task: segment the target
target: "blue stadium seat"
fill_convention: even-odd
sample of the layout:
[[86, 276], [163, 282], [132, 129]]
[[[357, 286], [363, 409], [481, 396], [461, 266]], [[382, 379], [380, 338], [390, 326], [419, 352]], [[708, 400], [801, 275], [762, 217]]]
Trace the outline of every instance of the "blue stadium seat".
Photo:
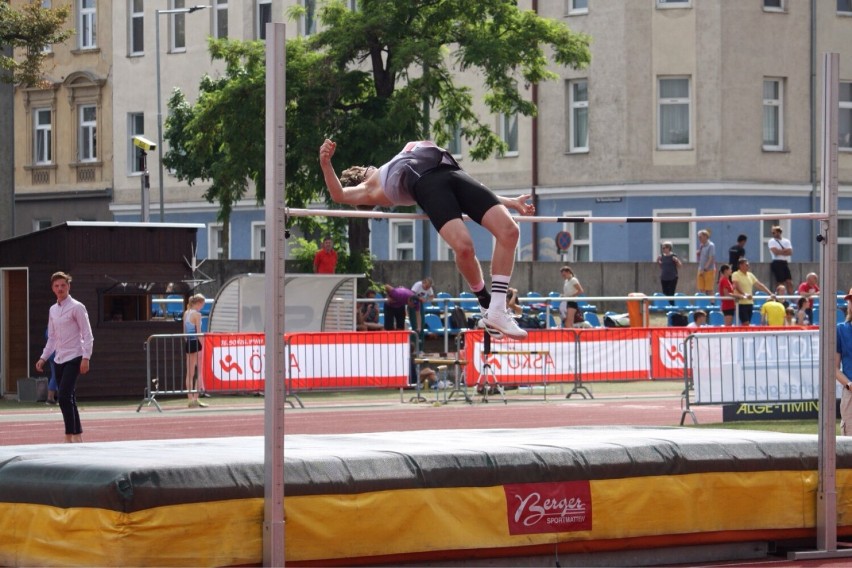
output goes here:
[[588, 311], [583, 314], [584, 321], [588, 323], [593, 327], [601, 327], [601, 323], [597, 313], [593, 312], [588, 312]]
[[708, 324], [712, 326], [724, 326], [724, 315], [721, 311], [713, 310], [708, 313]]
[[655, 313], [666, 313], [672, 307], [668, 300], [662, 299], [665, 295], [661, 292], [653, 292], [650, 307], [650, 312]]
[[464, 291], [459, 294], [459, 297], [465, 299], [459, 302], [460, 307], [466, 312], [480, 312], [480, 305], [476, 295], [469, 291]]

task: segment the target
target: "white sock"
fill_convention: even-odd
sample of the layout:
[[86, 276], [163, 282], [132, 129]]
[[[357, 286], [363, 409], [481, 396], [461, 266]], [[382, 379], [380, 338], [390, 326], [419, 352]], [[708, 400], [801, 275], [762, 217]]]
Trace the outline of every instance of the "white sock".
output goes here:
[[499, 314], [506, 311], [506, 298], [511, 275], [492, 275], [491, 300], [489, 310]]

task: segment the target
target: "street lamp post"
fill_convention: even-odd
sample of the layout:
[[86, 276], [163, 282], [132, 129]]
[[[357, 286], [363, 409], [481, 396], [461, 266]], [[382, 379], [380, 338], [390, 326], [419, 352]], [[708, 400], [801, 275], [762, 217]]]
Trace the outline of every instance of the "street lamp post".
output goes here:
[[159, 165], [159, 178], [160, 222], [165, 222], [164, 211], [164, 177], [163, 154], [163, 130], [162, 111], [161, 78], [160, 16], [164, 14], [187, 14], [211, 7], [207, 5], [197, 5], [189, 8], [180, 8], [161, 10], [155, 10], [156, 50], [156, 80], [157, 102], [157, 118]]

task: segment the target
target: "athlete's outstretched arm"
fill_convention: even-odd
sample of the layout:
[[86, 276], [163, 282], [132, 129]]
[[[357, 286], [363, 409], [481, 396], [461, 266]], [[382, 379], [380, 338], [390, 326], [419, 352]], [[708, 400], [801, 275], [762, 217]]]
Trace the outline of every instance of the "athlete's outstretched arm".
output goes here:
[[320, 149], [319, 154], [320, 165], [323, 173], [325, 183], [329, 191], [332, 200], [338, 203], [356, 206], [387, 206], [392, 205], [384, 195], [379, 184], [378, 175], [375, 170], [368, 178], [355, 186], [343, 187], [341, 182], [334, 170], [331, 159], [336, 149], [336, 143], [326, 138]]

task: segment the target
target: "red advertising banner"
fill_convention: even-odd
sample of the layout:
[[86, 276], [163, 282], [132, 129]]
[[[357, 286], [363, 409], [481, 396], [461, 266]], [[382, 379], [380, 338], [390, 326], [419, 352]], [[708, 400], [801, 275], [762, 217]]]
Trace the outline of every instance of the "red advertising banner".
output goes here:
[[[307, 389], [323, 388], [399, 387], [407, 384], [410, 371], [410, 348], [408, 331], [392, 332], [368, 332], [298, 333], [285, 335], [285, 373], [289, 388]], [[264, 389], [265, 373], [265, 333], [242, 333], [238, 334], [205, 334], [203, 354], [204, 388], [210, 391], [256, 391]]]
[[509, 534], [514, 535], [592, 530], [592, 501], [589, 480], [578, 481], [517, 484], [504, 485], [507, 509]]

